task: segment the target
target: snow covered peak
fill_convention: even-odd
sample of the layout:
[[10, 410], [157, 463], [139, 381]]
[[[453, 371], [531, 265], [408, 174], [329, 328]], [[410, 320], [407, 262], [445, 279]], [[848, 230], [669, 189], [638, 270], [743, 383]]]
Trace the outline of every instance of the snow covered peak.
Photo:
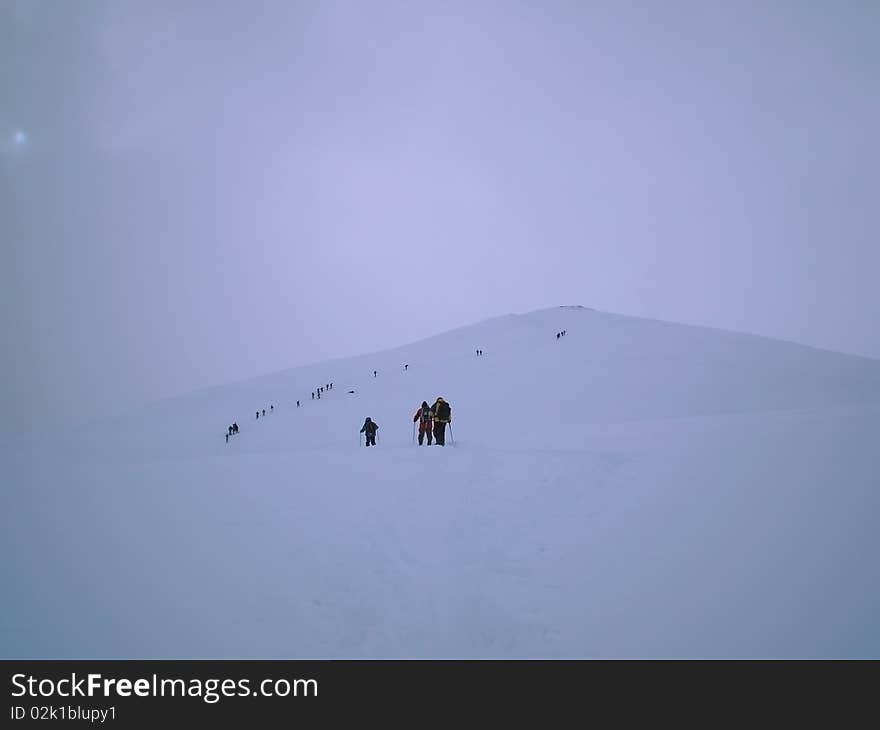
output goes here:
[[[745, 657], [880, 656], [880, 589], [876, 580], [880, 401], [880, 362], [742, 334], [627, 317], [567, 305], [485, 321], [382, 352], [303, 367], [170, 400], [108, 424], [2, 453], [9, 525], [0, 535], [0, 552], [28, 558], [9, 562], [5, 578], [17, 591], [2, 607], [5, 657]], [[416, 408], [439, 395], [451, 404], [452, 420], [445, 447], [416, 446]], [[364, 449], [360, 429], [367, 414], [379, 425], [376, 448]], [[234, 420], [240, 433], [226, 438]]]

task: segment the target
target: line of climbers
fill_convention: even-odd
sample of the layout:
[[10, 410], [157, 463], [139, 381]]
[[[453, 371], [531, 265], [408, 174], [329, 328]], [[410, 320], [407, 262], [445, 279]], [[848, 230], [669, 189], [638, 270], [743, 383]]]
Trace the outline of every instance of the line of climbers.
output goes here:
[[[332, 390], [333, 382], [329, 382], [322, 386], [321, 386], [311, 393], [312, 400], [321, 398], [321, 394], [328, 390]], [[228, 427], [225, 437], [227, 444], [230, 436], [238, 433], [238, 428], [237, 424]], [[255, 411], [255, 420], [259, 420], [261, 417], [266, 418], [267, 412], [265, 408], [262, 409]], [[274, 413], [274, 404], [270, 404], [269, 413]], [[297, 408], [301, 407], [301, 402], [297, 399], [296, 404]]]
[[[314, 391], [312, 391], [311, 396], [312, 400], [319, 399], [321, 398], [321, 394], [327, 391], [332, 390], [333, 383], [331, 382], [319, 387]], [[296, 402], [299, 404], [299, 401]]]
[[[419, 423], [418, 440], [419, 445], [423, 445], [427, 436], [427, 445], [432, 445], [432, 441], [438, 445], [445, 446], [445, 433], [446, 425], [451, 423], [451, 409], [449, 405], [442, 397], [438, 397], [432, 406], [428, 406], [427, 402], [423, 401], [413, 418], [413, 423]], [[365, 434], [367, 446], [375, 445], [375, 435], [378, 428], [377, 424], [367, 417], [360, 432]], [[333, 383], [329, 382], [311, 392], [311, 400], [320, 400], [323, 392], [332, 390]], [[227, 444], [230, 435], [237, 434], [238, 430], [237, 424], [229, 425], [226, 437]], [[555, 334], [557, 340], [566, 335], [564, 330]], [[477, 356], [483, 356], [483, 350], [479, 348], [475, 350]], [[258, 409], [256, 413], [256, 419], [260, 419], [261, 413]], [[378, 371], [373, 370], [373, 377], [377, 379]], [[301, 402], [297, 399], [296, 408], [301, 407]], [[270, 405], [270, 413], [274, 412], [274, 405]], [[266, 417], [266, 410], [262, 408], [262, 416]], [[404, 371], [408, 371], [408, 364], [404, 364]], [[348, 393], [355, 393], [351, 389]]]
[[[413, 418], [413, 423], [419, 423], [418, 440], [419, 445], [423, 445], [427, 436], [427, 445], [432, 445], [432, 439], [438, 445], [445, 446], [445, 433], [446, 425], [451, 422], [451, 409], [449, 405], [442, 397], [438, 397], [432, 406], [428, 406], [427, 402], [423, 401]], [[368, 446], [375, 445], [375, 435], [378, 428], [377, 424], [367, 417], [360, 432], [365, 434]], [[332, 390], [333, 382], [329, 382], [313, 391], [310, 396], [312, 400], [320, 400], [323, 392]], [[226, 437], [227, 444], [230, 436], [239, 433], [237, 424], [229, 425]], [[556, 333], [557, 340], [566, 335], [566, 329]], [[477, 356], [483, 356], [483, 350], [479, 348], [475, 350]], [[260, 419], [261, 411], [256, 411], [256, 419]], [[373, 370], [373, 377], [377, 379], [378, 371]], [[300, 408], [301, 404], [297, 399], [295, 407]], [[270, 413], [274, 412], [274, 405], [270, 405]], [[404, 371], [408, 371], [408, 364], [404, 364]], [[262, 409], [262, 416], [266, 417], [266, 410]], [[349, 389], [350, 394], [356, 392]]]

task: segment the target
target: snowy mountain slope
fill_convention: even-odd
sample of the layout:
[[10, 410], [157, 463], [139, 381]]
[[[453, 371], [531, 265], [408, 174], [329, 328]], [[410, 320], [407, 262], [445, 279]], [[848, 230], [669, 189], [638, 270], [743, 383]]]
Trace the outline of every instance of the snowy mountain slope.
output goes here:
[[[562, 307], [497, 318], [389, 351], [300, 368], [163, 402], [110, 424], [1, 451], [7, 524], [2, 536], [4, 585], [15, 585], [2, 609], [0, 649], [5, 657], [331, 657], [880, 656], [880, 587], [876, 578], [880, 411], [880, 362], [747, 335]], [[454, 447], [413, 447], [412, 415], [420, 402], [441, 395], [452, 403]], [[380, 425], [378, 448], [359, 449], [358, 430], [368, 414]], [[312, 402], [310, 391], [332, 380], [334, 389]], [[226, 444], [223, 430], [235, 419], [242, 431]], [[254, 412], [272, 404], [276, 412], [255, 422]]]

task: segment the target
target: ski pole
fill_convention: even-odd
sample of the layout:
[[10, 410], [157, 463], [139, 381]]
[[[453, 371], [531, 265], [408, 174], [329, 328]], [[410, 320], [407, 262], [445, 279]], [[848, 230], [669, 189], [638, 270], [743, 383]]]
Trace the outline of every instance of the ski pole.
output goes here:
[[414, 445], [415, 441], [415, 430], [416, 426], [415, 422], [413, 422], [412, 435], [412, 442]]
[[451, 420], [448, 424], [449, 429], [450, 433], [450, 439], [451, 443], [454, 443], [454, 439], [452, 431]]

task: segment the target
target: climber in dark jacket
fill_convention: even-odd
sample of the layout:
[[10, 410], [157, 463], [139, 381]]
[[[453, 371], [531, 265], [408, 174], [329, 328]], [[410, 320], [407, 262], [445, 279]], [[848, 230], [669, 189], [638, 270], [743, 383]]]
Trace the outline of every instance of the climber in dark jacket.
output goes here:
[[438, 397], [433, 406], [431, 407], [434, 413], [433, 424], [433, 433], [436, 444], [441, 446], [445, 446], [445, 431], [447, 423], [451, 423], [451, 406], [442, 397]]
[[360, 431], [360, 432], [365, 434], [366, 442], [366, 446], [376, 445], [375, 439], [376, 433], [379, 427], [376, 423], [372, 421], [370, 417], [367, 417]]

